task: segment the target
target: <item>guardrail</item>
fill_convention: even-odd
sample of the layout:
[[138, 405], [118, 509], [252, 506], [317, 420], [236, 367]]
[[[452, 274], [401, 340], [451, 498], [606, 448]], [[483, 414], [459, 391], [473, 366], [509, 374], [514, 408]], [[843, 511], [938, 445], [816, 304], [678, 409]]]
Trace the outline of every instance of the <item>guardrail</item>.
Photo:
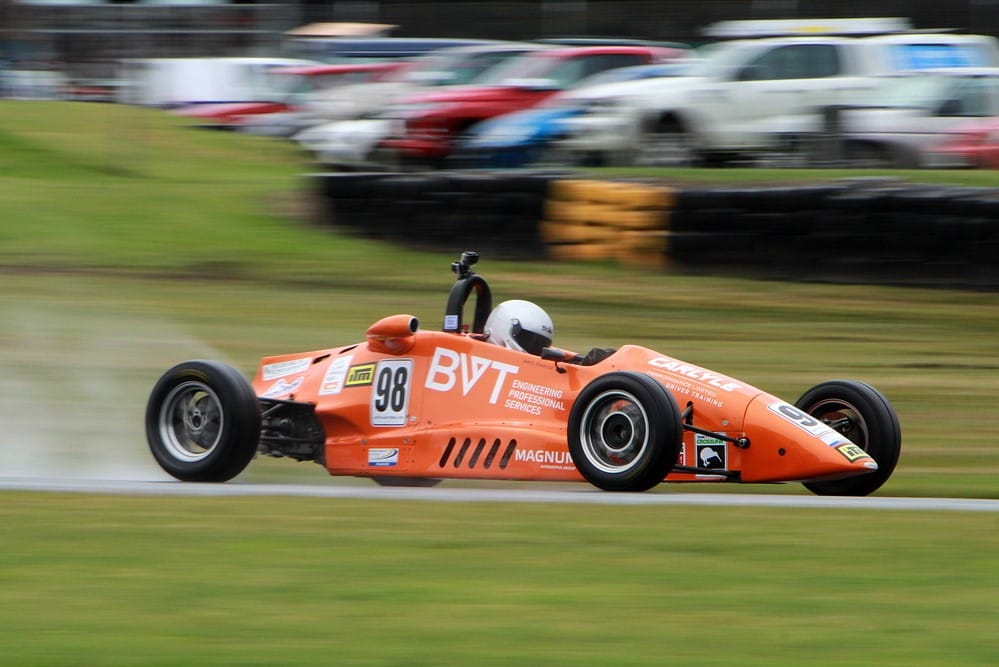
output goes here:
[[651, 268], [671, 267], [689, 272], [784, 279], [846, 281], [994, 288], [999, 286], [999, 189], [917, 184], [885, 178], [860, 178], [796, 185], [674, 187], [646, 180], [588, 180], [573, 172], [455, 172], [322, 174], [318, 176], [327, 200], [328, 222], [362, 234], [435, 249], [473, 247], [511, 258], [552, 258], [574, 261], [611, 261]]

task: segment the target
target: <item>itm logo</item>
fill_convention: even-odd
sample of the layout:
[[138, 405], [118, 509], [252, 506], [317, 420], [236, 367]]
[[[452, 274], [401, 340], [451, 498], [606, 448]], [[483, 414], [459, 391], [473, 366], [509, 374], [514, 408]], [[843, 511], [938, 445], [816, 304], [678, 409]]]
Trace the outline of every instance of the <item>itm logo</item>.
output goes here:
[[349, 372], [345, 381], [345, 386], [359, 386], [372, 384], [375, 367], [375, 363], [367, 363], [351, 367]]

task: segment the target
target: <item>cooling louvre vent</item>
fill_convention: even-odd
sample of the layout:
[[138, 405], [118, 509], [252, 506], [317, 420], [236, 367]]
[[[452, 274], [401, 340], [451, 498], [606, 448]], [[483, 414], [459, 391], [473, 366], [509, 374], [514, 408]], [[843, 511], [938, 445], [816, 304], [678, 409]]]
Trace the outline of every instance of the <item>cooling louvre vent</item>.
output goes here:
[[510, 440], [504, 448], [501, 440], [497, 438], [487, 447], [487, 438], [481, 438], [473, 445], [473, 438], [465, 438], [459, 446], [457, 439], [452, 437], [449, 441], [439, 461], [439, 467], [444, 468], [449, 464], [455, 468], [467, 467], [469, 469], [475, 469], [478, 465], [483, 469], [490, 469], [494, 464], [497, 454], [503, 449], [498, 465], [498, 469], [505, 469], [513, 455], [517, 445], [517, 440]]

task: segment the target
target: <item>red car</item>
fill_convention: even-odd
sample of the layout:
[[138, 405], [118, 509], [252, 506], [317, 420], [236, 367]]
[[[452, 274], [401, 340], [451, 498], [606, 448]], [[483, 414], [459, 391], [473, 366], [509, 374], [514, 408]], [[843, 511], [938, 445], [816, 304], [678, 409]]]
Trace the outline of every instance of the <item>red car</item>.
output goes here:
[[936, 167], [959, 167], [999, 169], [999, 116], [982, 119], [977, 119], [950, 131], [947, 140], [933, 149], [933, 153], [930, 157], [930, 165]]
[[198, 120], [205, 126], [223, 129], [236, 129], [250, 117], [297, 110], [297, 101], [303, 94], [340, 85], [377, 81], [407, 65], [404, 61], [371, 63], [294, 66], [273, 69], [274, 90], [267, 96], [274, 99], [229, 102], [191, 105], [175, 111], [178, 115]]
[[652, 46], [622, 45], [608, 45], [547, 49], [529, 54], [515, 60], [475, 86], [456, 87], [449, 90], [419, 95], [400, 101], [385, 113], [396, 121], [391, 133], [379, 146], [391, 156], [403, 161], [440, 162], [451, 154], [457, 138], [476, 123], [504, 114], [533, 107], [590, 76], [609, 69], [667, 61], [686, 55], [684, 50]]

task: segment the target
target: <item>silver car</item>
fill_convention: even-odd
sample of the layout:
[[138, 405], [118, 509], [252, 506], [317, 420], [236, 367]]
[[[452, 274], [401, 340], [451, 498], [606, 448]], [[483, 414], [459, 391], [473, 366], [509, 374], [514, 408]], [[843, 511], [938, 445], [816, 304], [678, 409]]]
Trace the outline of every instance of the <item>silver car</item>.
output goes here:
[[797, 151], [804, 160], [814, 165], [838, 163], [847, 166], [876, 168], [881, 167], [910, 168], [935, 167], [934, 150], [971, 119], [999, 116], [999, 67], [930, 70], [885, 78], [876, 93], [856, 104], [838, 109], [834, 115], [775, 118], [771, 127], [780, 144]]

